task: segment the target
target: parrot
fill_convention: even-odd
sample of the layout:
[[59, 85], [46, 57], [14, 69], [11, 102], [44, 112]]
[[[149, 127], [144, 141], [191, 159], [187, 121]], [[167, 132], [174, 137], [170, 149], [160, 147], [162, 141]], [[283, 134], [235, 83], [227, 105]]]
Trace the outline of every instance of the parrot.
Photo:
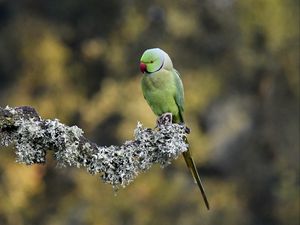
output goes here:
[[[183, 111], [184, 113], [184, 89], [180, 74], [174, 68], [170, 57], [166, 52], [159, 48], [152, 48], [144, 51], [140, 60], [140, 69], [143, 75], [141, 82], [142, 91], [145, 99], [156, 116], [160, 116], [166, 113], [172, 113], [172, 123], [184, 124]], [[209, 210], [210, 207], [206, 195], [205, 191], [189, 148], [183, 154], [187, 166], [200, 190], [207, 209]]]

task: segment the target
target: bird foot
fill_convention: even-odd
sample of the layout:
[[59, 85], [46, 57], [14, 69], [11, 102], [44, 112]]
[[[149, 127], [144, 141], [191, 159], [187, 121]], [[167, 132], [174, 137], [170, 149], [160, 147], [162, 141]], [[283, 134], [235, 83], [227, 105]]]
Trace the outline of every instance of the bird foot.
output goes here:
[[[172, 113], [165, 113], [158, 117], [158, 118], [156, 122], [156, 128], [160, 126], [161, 125], [165, 125], [172, 124]], [[185, 132], [188, 134], [190, 134], [191, 129], [184, 124], [186, 123], [180, 123], [181, 126], [182, 124], [185, 128]]]
[[172, 122], [172, 114], [170, 113], [166, 113], [162, 114], [159, 118], [158, 116], [157, 123], [157, 127], [161, 126], [159, 125], [164, 125], [171, 124]]

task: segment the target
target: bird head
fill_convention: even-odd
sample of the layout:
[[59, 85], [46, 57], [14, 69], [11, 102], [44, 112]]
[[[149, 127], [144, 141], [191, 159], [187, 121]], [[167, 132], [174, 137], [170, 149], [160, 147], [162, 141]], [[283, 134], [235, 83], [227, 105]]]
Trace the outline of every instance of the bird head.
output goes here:
[[171, 60], [167, 53], [162, 50], [158, 48], [154, 48], [150, 49], [147, 49], [143, 54], [140, 60], [140, 69], [142, 73], [146, 73], [148, 74], [152, 73], [157, 72], [162, 69], [171, 70], [173, 67], [172, 61]]

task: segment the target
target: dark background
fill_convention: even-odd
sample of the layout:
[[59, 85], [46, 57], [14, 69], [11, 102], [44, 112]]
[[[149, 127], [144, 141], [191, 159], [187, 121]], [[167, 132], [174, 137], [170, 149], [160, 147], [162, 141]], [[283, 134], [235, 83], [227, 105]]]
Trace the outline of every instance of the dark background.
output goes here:
[[131, 138], [137, 121], [142, 121], [146, 127], [155, 126], [155, 117], [142, 97], [140, 86], [139, 58], [146, 48], [160, 47], [169, 53], [177, 70], [181, 73], [185, 89], [186, 108], [185, 117], [192, 131], [189, 138], [196, 163], [203, 180], [212, 209], [207, 212], [198, 191], [181, 157], [165, 169], [155, 166], [148, 172], [140, 175], [132, 184], [115, 195], [110, 186], [102, 183], [98, 177], [89, 175], [82, 169], [67, 168], [59, 170], [50, 154], [46, 165], [29, 167], [15, 163], [13, 148], [2, 148], [0, 154], [0, 225], [138, 225], [142, 224], [183, 225], [201, 224], [214, 225], [299, 225], [299, 0], [258, 0], [246, 1], [224, 0], [157, 1], [121, 0], [36, 0], [10, 1], [0, 0], [0, 106], [12, 106], [29, 105], [35, 107], [44, 118], [59, 118], [63, 123], [80, 126], [88, 137], [101, 145], [119, 144]]

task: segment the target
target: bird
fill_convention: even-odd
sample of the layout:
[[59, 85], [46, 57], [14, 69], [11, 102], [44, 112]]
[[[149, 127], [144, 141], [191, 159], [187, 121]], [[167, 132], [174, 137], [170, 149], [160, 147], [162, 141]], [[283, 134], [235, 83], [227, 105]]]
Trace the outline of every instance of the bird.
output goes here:
[[[144, 51], [141, 57], [139, 66], [143, 75], [141, 82], [142, 91], [145, 99], [156, 116], [160, 116], [166, 113], [172, 113], [172, 123], [184, 124], [183, 111], [184, 113], [184, 89], [180, 74], [178, 72], [173, 66], [172, 60], [166, 52], [159, 48], [152, 48]], [[194, 161], [192, 157], [189, 147], [183, 154], [186, 164], [192, 175], [200, 190], [207, 209], [210, 209], [209, 203]]]

